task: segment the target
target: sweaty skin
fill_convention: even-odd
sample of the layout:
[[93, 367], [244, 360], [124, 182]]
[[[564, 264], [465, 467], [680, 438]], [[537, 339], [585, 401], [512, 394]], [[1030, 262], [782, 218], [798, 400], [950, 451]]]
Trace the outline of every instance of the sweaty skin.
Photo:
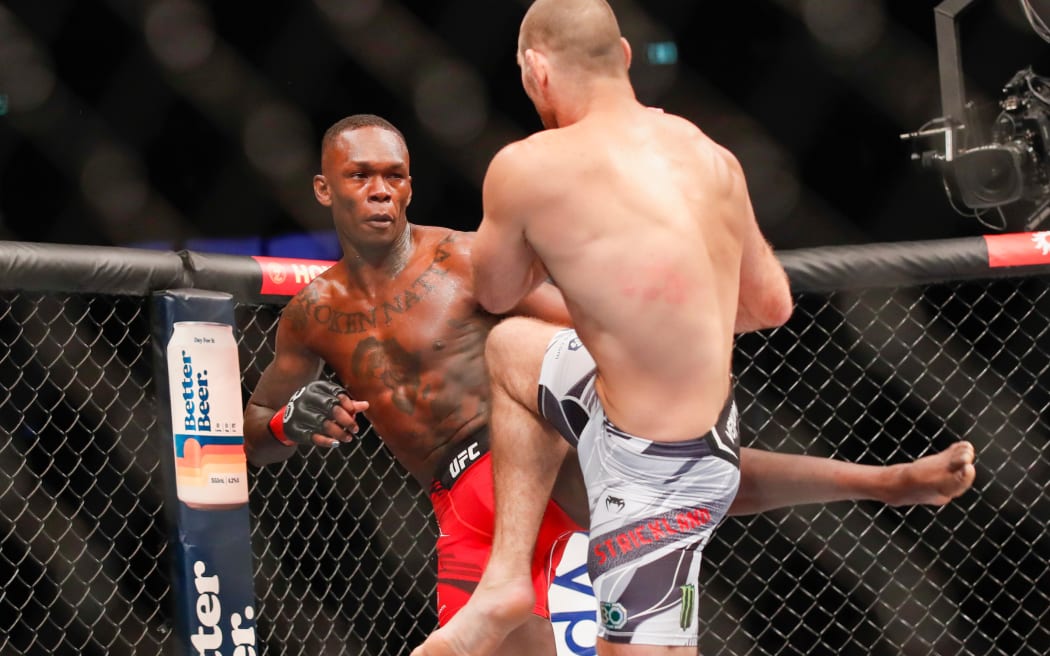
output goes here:
[[425, 487], [432, 478], [434, 458], [449, 444], [477, 429], [487, 420], [484, 370], [464, 363], [481, 359], [485, 336], [495, 321], [470, 302], [470, 277], [463, 265], [462, 247], [449, 230], [415, 228], [413, 238], [414, 255], [405, 268], [394, 277], [374, 299], [354, 294], [345, 267], [333, 267], [290, 302], [286, 314], [301, 343], [332, 366], [340, 380], [352, 382], [351, 395], [371, 402], [367, 416], [400, 463]]
[[[290, 458], [298, 447], [281, 445], [269, 432], [268, 423], [296, 390], [319, 376], [324, 363], [330, 366], [354, 400], [344, 398], [310, 440], [314, 446], [328, 449], [353, 439], [358, 411], [365, 414], [400, 464], [427, 490], [435, 474], [435, 465], [454, 447], [488, 422], [490, 395], [483, 352], [485, 339], [498, 318], [481, 308], [474, 293], [470, 254], [474, 234], [408, 223], [406, 210], [411, 198], [408, 151], [395, 127], [374, 125], [376, 117], [366, 117], [367, 125], [336, 123], [322, 145], [322, 173], [314, 178], [314, 191], [320, 204], [330, 208], [343, 251], [341, 259], [289, 302], [278, 324], [274, 360], [265, 370], [245, 410], [245, 444], [249, 461], [258, 466]], [[507, 654], [534, 655], [555, 653], [551, 623], [535, 614], [515, 631]], [[577, 523], [587, 525], [586, 499], [574, 460], [568, 458], [554, 496]], [[558, 290], [544, 284], [511, 311], [566, 324], [569, 318]]]
[[[275, 442], [265, 425], [296, 389], [317, 377], [327, 363], [353, 398], [367, 403], [366, 415], [399, 462], [426, 490], [433, 477], [434, 464], [450, 447], [488, 422], [488, 392], [483, 359], [484, 340], [497, 319], [480, 306], [474, 296], [469, 256], [473, 235], [438, 227], [409, 225], [406, 212], [412, 196], [408, 149], [393, 127], [354, 124], [327, 136], [322, 147], [322, 173], [315, 177], [314, 190], [319, 202], [330, 209], [344, 256], [290, 300], [278, 324], [274, 361], [265, 369], [245, 412], [246, 450], [252, 463], [263, 464], [288, 459], [296, 450]], [[549, 285], [522, 301], [519, 310], [564, 323], [568, 320], [559, 292]], [[335, 421], [318, 428], [313, 444], [330, 447], [352, 438], [343, 428], [351, 425], [354, 407], [345, 402]]]
[[[595, 388], [606, 418], [619, 430], [656, 442], [679, 442], [707, 434], [724, 408], [729, 391], [734, 333], [783, 325], [793, 309], [786, 275], [759, 231], [739, 162], [686, 119], [646, 108], [637, 101], [627, 72], [632, 54], [605, 0], [538, 0], [531, 5], [520, 27], [517, 56], [524, 87], [547, 129], [503, 148], [490, 163], [483, 188], [484, 216], [472, 254], [477, 290], [482, 304], [495, 314], [507, 310], [549, 276], [563, 293], [577, 334], [596, 364]], [[486, 572], [466, 607], [413, 652], [413, 656], [477, 656], [498, 652], [504, 636], [525, 618], [533, 595], [526, 576], [539, 517], [557, 472], [558, 436], [540, 416], [535, 399], [543, 353], [555, 330], [538, 322], [512, 318], [491, 332], [486, 351], [493, 374], [492, 450], [496, 489], [496, 532]], [[964, 443], [938, 455], [934, 467], [946, 495], [903, 497], [949, 499], [973, 483], [972, 446]], [[599, 656], [686, 655], [697, 651], [683, 642], [662, 643], [667, 633], [647, 645], [598, 640]], [[748, 455], [741, 452], [741, 488], [762, 492], [763, 481], [743, 481]]]
[[[411, 253], [400, 271], [366, 293], [357, 286], [345, 259], [326, 271], [288, 303], [278, 329], [280, 355], [294, 348], [313, 377], [320, 362], [328, 363], [353, 397], [370, 402], [365, 414], [398, 461], [426, 490], [434, 476], [434, 465], [451, 445], [472, 434], [488, 422], [488, 387], [483, 358], [485, 338], [498, 319], [482, 309], [474, 298], [469, 256], [472, 235], [437, 227], [410, 225]], [[275, 372], [286, 365], [283, 356], [273, 374], [269, 368], [252, 396], [252, 404], [265, 407], [269, 415], [287, 399], [283, 391], [299, 387], [284, 381], [292, 373], [285, 371], [277, 382]], [[557, 294], [554, 290], [544, 290], [538, 297]]]
[[[314, 447], [326, 449], [353, 439], [354, 414], [363, 411], [399, 462], [426, 490], [434, 476], [434, 465], [448, 450], [490, 420], [491, 393], [483, 353], [486, 338], [499, 318], [485, 310], [477, 299], [470, 259], [475, 234], [408, 223], [406, 210], [411, 198], [408, 151], [399, 135], [390, 128], [367, 126], [339, 130], [323, 144], [322, 173], [313, 180], [318, 202], [330, 209], [343, 252], [341, 259], [289, 302], [278, 324], [274, 359], [264, 372], [245, 410], [246, 452], [255, 466], [291, 458], [298, 447], [281, 445], [268, 431], [267, 423], [297, 389], [319, 377], [323, 364], [329, 364], [355, 401], [345, 399], [334, 409], [334, 421], [326, 422], [311, 439]], [[965, 457], [950, 458], [948, 452], [892, 468], [867, 466], [745, 449], [741, 452], [742, 494], [731, 512], [749, 513], [794, 504], [857, 498], [885, 500], [924, 498], [911, 503], [943, 503], [970, 485], [954, 481]], [[553, 635], [548, 622], [534, 615], [512, 634], [501, 654], [554, 655]], [[552, 496], [579, 524], [587, 524], [586, 498], [574, 457], [562, 462]], [[558, 289], [543, 283], [509, 311], [566, 325], [570, 317]]]
[[[496, 271], [509, 260], [529, 267], [537, 256], [565, 296], [577, 332], [598, 364], [598, 391], [610, 420], [624, 431], [659, 441], [690, 440], [709, 431], [727, 399], [738, 299], [747, 298], [771, 305], [766, 322], [773, 326], [784, 322], [792, 309], [785, 276], [758, 233], [742, 173], [736, 159], [687, 121], [674, 115], [652, 112], [632, 99], [608, 102], [567, 127], [540, 132], [501, 151], [491, 164], [486, 182], [486, 218], [494, 222], [480, 229], [475, 251], [486, 282], [503, 276]], [[496, 290], [483, 299], [492, 310], [517, 299]], [[740, 274], [748, 266], [762, 267], [756, 277], [777, 285], [752, 286]], [[514, 247], [512, 235], [524, 233], [521, 247]], [[494, 289], [504, 283], [492, 280]]]

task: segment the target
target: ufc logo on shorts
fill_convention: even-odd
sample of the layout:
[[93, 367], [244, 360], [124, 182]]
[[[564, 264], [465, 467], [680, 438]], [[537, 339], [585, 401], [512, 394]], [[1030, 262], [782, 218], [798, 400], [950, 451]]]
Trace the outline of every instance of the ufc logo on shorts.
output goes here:
[[449, 473], [453, 478], [457, 477], [468, 465], [478, 459], [481, 455], [478, 444], [475, 442], [466, 449], [457, 455], [455, 459], [449, 464]]

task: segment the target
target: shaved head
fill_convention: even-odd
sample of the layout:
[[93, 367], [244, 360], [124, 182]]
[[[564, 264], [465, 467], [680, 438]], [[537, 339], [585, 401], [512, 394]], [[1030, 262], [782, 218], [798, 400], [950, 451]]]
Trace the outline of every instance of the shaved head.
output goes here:
[[323, 136], [321, 150], [323, 159], [324, 155], [335, 143], [338, 137], [344, 132], [369, 127], [377, 127], [388, 131], [395, 135], [405, 145], [405, 140], [400, 130], [384, 118], [371, 114], [355, 114], [342, 119], [330, 126]]
[[520, 28], [518, 49], [520, 58], [529, 48], [545, 53], [558, 64], [575, 68], [590, 73], [613, 75], [626, 75], [627, 65], [621, 43], [621, 33], [615, 16], [611, 8], [605, 0], [536, 0], [528, 10]]

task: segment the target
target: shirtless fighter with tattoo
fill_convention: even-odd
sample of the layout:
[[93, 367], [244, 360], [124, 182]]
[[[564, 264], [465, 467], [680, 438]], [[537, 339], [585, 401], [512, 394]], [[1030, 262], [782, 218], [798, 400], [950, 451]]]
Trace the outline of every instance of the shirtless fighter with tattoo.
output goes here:
[[[406, 211], [412, 196], [408, 149], [400, 132], [391, 123], [372, 115], [354, 115], [332, 125], [322, 140], [321, 172], [313, 181], [318, 202], [331, 209], [344, 256], [288, 303], [277, 329], [275, 360], [265, 370], [245, 411], [246, 452], [255, 466], [291, 458], [300, 445], [328, 449], [353, 439], [357, 413], [364, 413], [398, 461], [430, 493], [442, 536], [437, 540], [439, 622], [443, 625], [464, 605], [482, 573], [491, 544], [493, 515], [492, 476], [487, 434], [490, 393], [483, 353], [486, 337], [500, 318], [483, 310], [475, 296], [470, 257], [474, 234], [408, 223]], [[741, 448], [741, 488], [731, 512], [746, 514], [789, 505], [851, 499], [876, 499], [892, 504], [943, 504], [969, 487], [958, 475], [973, 460], [973, 447], [963, 444], [912, 463], [879, 467]], [[537, 656], [554, 655], [555, 643], [547, 606], [547, 590], [561, 538], [587, 524], [586, 498], [575, 459], [568, 457], [546, 511], [532, 565], [536, 600], [530, 617], [512, 632], [499, 654]], [[570, 319], [559, 291], [543, 283], [510, 311], [566, 325]], [[325, 362], [335, 371], [342, 386], [316, 380]], [[450, 467], [450, 462], [466, 460], [468, 467]]]

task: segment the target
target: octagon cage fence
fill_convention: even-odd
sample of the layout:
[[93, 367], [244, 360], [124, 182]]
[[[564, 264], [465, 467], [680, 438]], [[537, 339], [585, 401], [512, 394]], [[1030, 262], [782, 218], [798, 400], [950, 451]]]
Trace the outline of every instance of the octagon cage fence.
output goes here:
[[[724, 654], [1050, 654], [1050, 427], [1047, 423], [1050, 353], [1047, 236], [1039, 233], [782, 252], [798, 305], [783, 328], [738, 337], [735, 358], [744, 445], [873, 464], [903, 463], [967, 438], [977, 447], [975, 487], [943, 508], [891, 507], [873, 502], [837, 502], [727, 519], [706, 551], [701, 579], [701, 652]], [[285, 297], [261, 294], [264, 267], [247, 257], [3, 242], [0, 250], [0, 654], [172, 654], [171, 554], [162, 483], [157, 403], [150, 360], [149, 295], [158, 290], [186, 287], [233, 293], [245, 401], [272, 357], [275, 328]], [[279, 465], [249, 468], [251, 535], [259, 653], [290, 656], [406, 654], [435, 627], [434, 522], [426, 496], [392, 459], [377, 435], [368, 430], [351, 447], [328, 453], [306, 449]]]

